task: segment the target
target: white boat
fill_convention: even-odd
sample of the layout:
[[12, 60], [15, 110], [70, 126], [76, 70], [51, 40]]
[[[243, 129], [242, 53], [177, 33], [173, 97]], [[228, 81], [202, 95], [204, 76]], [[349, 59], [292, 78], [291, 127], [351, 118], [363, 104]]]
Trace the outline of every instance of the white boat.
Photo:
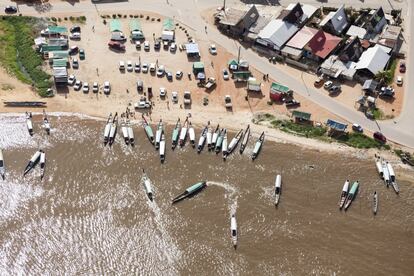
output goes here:
[[32, 113], [30, 112], [26, 112], [26, 123], [29, 134], [30, 135], [32, 136], [33, 134], [33, 128], [32, 117]]
[[187, 135], [188, 127], [188, 117], [184, 123], [183, 128], [182, 126], [179, 138], [179, 143], [182, 148], [185, 144], [186, 139]]
[[277, 206], [278, 205], [281, 193], [281, 176], [279, 173], [276, 177], [275, 184], [275, 206]]
[[391, 181], [391, 184], [395, 192], [395, 193], [399, 194], [399, 187], [396, 181]]
[[210, 126], [210, 122], [208, 122], [208, 130], [206, 135], [207, 141], [207, 148], [210, 150], [212, 142], [212, 135], [213, 135], [212, 131], [213, 131], [211, 127]]
[[241, 139], [243, 132], [243, 130], [241, 130], [234, 136], [236, 137], [233, 137], [229, 144], [228, 149], [228, 155], [232, 153], [234, 151], [238, 144]]
[[376, 191], [374, 191], [373, 198], [373, 212], [375, 216], [377, 214], [378, 206], [378, 195]]
[[107, 122], [105, 126], [104, 133], [104, 145], [106, 145], [109, 139], [110, 129], [111, 131], [112, 119], [112, 113], [110, 113], [108, 117]]
[[252, 160], [255, 160], [260, 152], [264, 141], [264, 135], [265, 135], [263, 131], [262, 133], [258, 140], [257, 141], [253, 150], [252, 157], [251, 155]]
[[40, 176], [41, 180], [43, 179], [45, 172], [45, 168], [46, 162], [45, 153], [43, 150], [40, 155]]
[[227, 130], [225, 129], [224, 131], [222, 145], [222, 154], [224, 161], [227, 157], [228, 153], [228, 145]]
[[387, 168], [389, 173], [390, 179], [391, 181], [395, 181], [395, 173], [393, 169], [391, 164], [388, 162], [386, 162]]
[[37, 150], [30, 160], [24, 171], [23, 176], [24, 176], [34, 168], [38, 162], [40, 158], [40, 156], [42, 152], [42, 150]]
[[150, 201], [153, 201], [153, 193], [152, 189], [151, 182], [144, 170], [143, 171], [143, 175], [142, 180], [144, 187], [146, 193]]
[[391, 182], [389, 173], [388, 168], [386, 162], [383, 161], [382, 163], [383, 173], [384, 181], [387, 186], [388, 187]]
[[377, 158], [376, 161], [375, 160], [377, 170], [381, 178], [382, 180], [383, 178], [383, 169], [382, 165], [381, 160], [380, 158]]
[[127, 144], [128, 146], [129, 142], [128, 128], [127, 125], [126, 118], [124, 118], [124, 122], [121, 127], [121, 131], [125, 142], [125, 144]]
[[163, 133], [163, 124], [161, 118], [160, 120], [156, 131], [155, 144], [155, 148], [158, 149], [159, 149], [161, 138], [161, 137]]
[[2, 149], [0, 149], [0, 175], [3, 180], [5, 179], [5, 167], [4, 160], [3, 156]]
[[117, 113], [115, 113], [115, 116], [113, 118], [110, 131], [109, 136], [109, 145], [112, 145], [114, 143], [117, 129]]
[[247, 145], [250, 135], [250, 125], [248, 125], [243, 135], [243, 136], [240, 148], [240, 153], [241, 155], [244, 151]]
[[50, 132], [51, 128], [50, 123], [47, 117], [45, 110], [43, 110], [43, 125], [45, 129], [47, 134], [50, 135]]
[[165, 160], [165, 137], [164, 133], [162, 133], [161, 138], [159, 150], [160, 157], [162, 164]]
[[212, 140], [210, 148], [210, 150], [213, 150], [214, 149], [220, 133], [219, 125], [218, 124], [213, 134], [212, 135]]
[[129, 120], [127, 120], [127, 129], [130, 145], [133, 146], [135, 142], [134, 134], [133, 129], [131, 125]]
[[190, 142], [193, 148], [195, 147], [195, 139], [196, 139], [195, 135], [195, 131], [190, 121], [189, 125], [189, 129], [188, 130], [189, 134]]
[[208, 130], [208, 129], [207, 125], [203, 130], [201, 134], [198, 142], [197, 151], [199, 153], [201, 152], [204, 146]]
[[233, 245], [233, 246], [236, 250], [237, 246], [238, 237], [237, 228], [237, 224], [235, 215], [233, 214], [231, 217], [231, 237]]
[[341, 194], [339, 205], [339, 208], [342, 209], [346, 200], [346, 199], [348, 195], [349, 185], [350, 181], [348, 180], [346, 180], [343, 186], [343, 188]]

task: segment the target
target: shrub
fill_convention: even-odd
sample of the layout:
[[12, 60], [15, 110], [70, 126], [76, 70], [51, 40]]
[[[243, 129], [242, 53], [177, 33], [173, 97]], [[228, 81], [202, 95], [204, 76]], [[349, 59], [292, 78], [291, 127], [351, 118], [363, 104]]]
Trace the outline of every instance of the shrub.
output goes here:
[[74, 21], [75, 18], [72, 16], [70, 16], [69, 19], [70, 21]]
[[122, 16], [125, 18], [127, 18], [127, 15]]
[[55, 22], [57, 21], [56, 17], [52, 17], [51, 19], [54, 23]]
[[112, 18], [115, 19], [116, 18], [116, 14], [112, 14]]
[[86, 21], [86, 17], [84, 16], [80, 16], [79, 19], [80, 21], [85, 22]]
[[141, 14], [140, 13], [139, 17], [142, 18], [145, 16]]
[[122, 18], [122, 14], [117, 14], [118, 18]]
[[130, 14], [129, 17], [132, 18], [133, 18], [133, 15]]
[[162, 20], [159, 18], [158, 17], [157, 22], [160, 22]]
[[151, 21], [155, 21], [155, 18], [151, 18]]
[[63, 20], [60, 18], [58, 18], [58, 22], [61, 22]]
[[146, 16], [146, 20], [149, 20], [150, 18], [150, 16]]
[[66, 17], [64, 17], [64, 20], [67, 21], [69, 19]]

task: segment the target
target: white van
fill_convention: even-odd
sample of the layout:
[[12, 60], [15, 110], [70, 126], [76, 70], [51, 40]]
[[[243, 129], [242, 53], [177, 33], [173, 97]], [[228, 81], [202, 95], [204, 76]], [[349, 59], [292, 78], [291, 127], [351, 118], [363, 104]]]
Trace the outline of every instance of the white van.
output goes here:
[[119, 69], [120, 71], [124, 71], [125, 69], [125, 62], [124, 61], [120, 61], [119, 64]]

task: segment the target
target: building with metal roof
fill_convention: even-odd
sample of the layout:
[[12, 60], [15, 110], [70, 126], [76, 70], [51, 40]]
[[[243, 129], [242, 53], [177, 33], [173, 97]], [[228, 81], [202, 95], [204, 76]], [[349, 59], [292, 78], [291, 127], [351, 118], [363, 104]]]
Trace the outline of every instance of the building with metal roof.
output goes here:
[[356, 65], [356, 70], [363, 73], [365, 75], [375, 76], [376, 74], [384, 69], [388, 63], [390, 56], [379, 45], [375, 45], [375, 46], [368, 49], [361, 55], [360, 59]]
[[316, 35], [310, 40], [305, 49], [309, 52], [319, 60], [323, 60], [325, 59], [335, 50], [342, 40], [341, 38], [330, 34], [325, 32], [321, 30], [320, 29]]
[[271, 20], [267, 26], [261, 31], [260, 31], [256, 40], [257, 43], [270, 48], [274, 50], [280, 51], [289, 39], [294, 36], [299, 29], [296, 25], [290, 23], [279, 19]]
[[347, 15], [345, 11], [345, 6], [343, 5], [337, 9], [337, 11], [330, 12], [320, 23], [319, 25], [326, 31], [336, 35], [339, 35], [343, 33], [349, 25], [349, 23]]

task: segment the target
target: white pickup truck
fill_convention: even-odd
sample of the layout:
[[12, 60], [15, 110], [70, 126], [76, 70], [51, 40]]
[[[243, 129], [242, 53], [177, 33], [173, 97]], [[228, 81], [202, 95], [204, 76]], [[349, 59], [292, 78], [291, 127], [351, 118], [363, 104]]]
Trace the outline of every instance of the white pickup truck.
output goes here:
[[184, 97], [182, 98], [184, 98], [183, 103], [184, 101], [184, 105], [190, 105], [191, 103], [191, 92], [189, 91], [185, 91], [184, 93]]
[[225, 100], [225, 107], [229, 109], [233, 108], [232, 107], [232, 103], [231, 96], [229, 95], [225, 95], [224, 102]]

